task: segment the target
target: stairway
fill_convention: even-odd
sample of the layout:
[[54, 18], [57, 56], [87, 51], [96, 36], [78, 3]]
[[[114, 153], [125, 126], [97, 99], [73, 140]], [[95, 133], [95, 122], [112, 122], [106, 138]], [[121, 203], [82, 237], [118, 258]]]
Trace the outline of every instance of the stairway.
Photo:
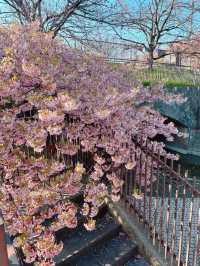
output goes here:
[[120, 225], [116, 223], [113, 219], [108, 213], [104, 211], [97, 219], [96, 229], [91, 232], [87, 232], [81, 224], [77, 229], [73, 230], [63, 231], [59, 232], [58, 238], [62, 240], [64, 244], [63, 251], [59, 255], [55, 257], [55, 261], [57, 266], [124, 266], [149, 266], [149, 264], [147, 263], [139, 256], [136, 243], [128, 237], [126, 233], [122, 229]]
[[[56, 266], [151, 266], [138, 254], [137, 244], [131, 239], [128, 236], [121, 227], [108, 212], [106, 207], [103, 207], [97, 217], [96, 228], [94, 231], [88, 232], [83, 226], [83, 222], [81, 218], [79, 220], [79, 226], [75, 229], [65, 229], [59, 230], [56, 234], [57, 241], [63, 241], [64, 247], [61, 253], [53, 259], [55, 260]], [[22, 252], [18, 250], [18, 263], [11, 261], [11, 256], [9, 263], [14, 266], [33, 266], [33, 264], [26, 264], [24, 261]]]

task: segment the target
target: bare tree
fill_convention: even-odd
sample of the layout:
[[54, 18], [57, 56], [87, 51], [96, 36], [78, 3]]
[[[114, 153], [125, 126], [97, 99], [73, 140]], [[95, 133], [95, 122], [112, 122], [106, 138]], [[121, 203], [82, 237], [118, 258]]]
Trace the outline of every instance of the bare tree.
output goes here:
[[188, 8], [188, 12], [190, 13], [189, 21], [190, 31], [189, 37], [192, 38], [193, 38], [193, 35], [196, 35], [200, 30], [200, 1], [198, 0], [190, 0]]
[[83, 38], [83, 34], [85, 39], [89, 33], [95, 28], [95, 23], [102, 23], [107, 20], [110, 16], [111, 8], [109, 1], [103, 0], [50, 0], [52, 1], [44, 0], [1, 0], [1, 17], [8, 22], [13, 21], [13, 19], [18, 20], [22, 24], [29, 23], [38, 20], [40, 23], [41, 30], [48, 32], [48, 31], [52, 31], [55, 38], [58, 34], [65, 38], [76, 38], [81, 40]]
[[185, 26], [188, 21], [187, 17], [191, 14], [185, 12], [188, 7], [187, 5], [187, 1], [175, 0], [135, 0], [132, 7], [128, 6], [129, 5], [125, 6], [123, 1], [118, 0], [121, 7], [121, 18], [116, 18], [116, 25], [118, 22], [118, 27], [113, 27], [117, 35], [120, 39], [132, 42], [143, 46], [145, 51], [148, 55], [148, 59], [149, 67], [152, 68], [154, 60], [156, 60], [166, 55], [165, 53], [157, 54], [156, 53], [157, 48], [165, 46], [173, 42], [177, 42], [183, 37], [185, 37]]

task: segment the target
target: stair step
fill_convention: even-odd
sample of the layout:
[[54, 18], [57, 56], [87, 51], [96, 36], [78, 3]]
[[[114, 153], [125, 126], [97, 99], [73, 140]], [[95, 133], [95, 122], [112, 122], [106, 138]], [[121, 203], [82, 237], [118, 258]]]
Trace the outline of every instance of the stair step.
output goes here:
[[86, 231], [86, 229], [82, 226], [75, 230], [72, 230], [65, 238], [63, 242], [64, 246], [63, 250], [59, 255], [55, 257], [55, 261], [57, 266], [61, 266], [72, 265], [71, 262], [73, 260], [80, 256], [81, 256], [87, 253], [89, 249], [93, 248], [95, 246], [100, 245], [104, 242], [116, 235], [117, 235], [120, 229], [120, 225], [113, 221], [113, 220], [108, 214], [103, 217], [104, 218], [99, 218], [97, 221], [96, 228], [94, 231], [90, 232]]
[[126, 266], [150, 266], [150, 264], [148, 264], [145, 260], [141, 258], [142, 259], [134, 259], [134, 258], [130, 260], [125, 264], [123, 265]]
[[115, 237], [113, 238], [108, 241], [102, 246], [96, 246], [92, 249], [88, 250], [88, 254], [83, 256], [79, 257], [70, 264], [68, 265], [73, 266], [121, 266], [125, 263], [132, 257], [137, 254], [137, 249], [136, 245], [132, 240], [128, 239], [126, 234], [124, 233], [120, 233]]

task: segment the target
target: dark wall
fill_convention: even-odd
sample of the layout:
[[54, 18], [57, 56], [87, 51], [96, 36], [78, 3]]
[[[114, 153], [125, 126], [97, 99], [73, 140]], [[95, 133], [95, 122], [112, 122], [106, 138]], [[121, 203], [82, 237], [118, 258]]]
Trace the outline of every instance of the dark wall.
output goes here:
[[193, 129], [200, 129], [200, 89], [196, 88], [185, 88], [179, 89], [181, 88], [177, 89], [169, 89], [170, 93], [174, 94], [180, 94], [187, 99], [184, 103], [180, 104], [172, 103], [171, 104], [165, 103], [160, 101], [155, 104], [155, 108], [160, 111], [163, 115], [168, 117], [171, 118], [186, 127]]

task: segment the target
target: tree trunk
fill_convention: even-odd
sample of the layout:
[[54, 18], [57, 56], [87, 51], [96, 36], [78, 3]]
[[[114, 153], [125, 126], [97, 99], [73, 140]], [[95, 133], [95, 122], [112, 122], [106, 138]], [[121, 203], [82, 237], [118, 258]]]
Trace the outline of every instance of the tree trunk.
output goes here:
[[148, 59], [148, 65], [149, 69], [153, 69], [153, 65], [154, 61], [153, 56], [153, 50], [149, 50]]

